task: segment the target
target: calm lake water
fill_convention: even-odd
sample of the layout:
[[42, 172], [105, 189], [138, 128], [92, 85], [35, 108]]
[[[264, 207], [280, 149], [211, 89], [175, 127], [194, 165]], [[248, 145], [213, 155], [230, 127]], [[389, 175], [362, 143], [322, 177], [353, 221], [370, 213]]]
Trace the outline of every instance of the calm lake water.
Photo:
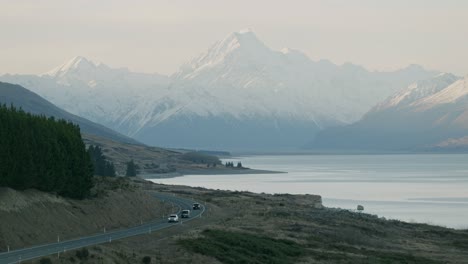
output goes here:
[[456, 228], [468, 229], [468, 154], [414, 154], [402, 155], [397, 155], [300, 155], [250, 156], [228, 159], [235, 162], [241, 161], [244, 166], [256, 169], [283, 171], [288, 173], [282, 174], [209, 175], [190, 175], [174, 178], [152, 180], [158, 183], [206, 187], [207, 188], [272, 193], [311, 194], [318, 194], [322, 196], [324, 205], [330, 207], [337, 207], [347, 209], [355, 209], [358, 204], [364, 205], [365, 212], [389, 218], [412, 222], [422, 222]]

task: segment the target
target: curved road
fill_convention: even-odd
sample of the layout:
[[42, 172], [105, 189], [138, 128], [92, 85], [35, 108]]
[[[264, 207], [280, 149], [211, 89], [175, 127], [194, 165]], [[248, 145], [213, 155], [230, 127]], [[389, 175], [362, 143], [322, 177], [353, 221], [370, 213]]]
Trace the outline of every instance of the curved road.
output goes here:
[[[177, 226], [177, 223], [168, 223], [166, 218], [157, 220], [137, 226], [122, 230], [113, 231], [61, 242], [42, 245], [8, 252], [0, 253], [0, 264], [20, 263], [21, 261], [28, 260], [53, 254], [59, 254], [66, 251], [88, 246], [110, 242], [120, 239], [138, 235], [145, 234], [173, 226]], [[179, 208], [178, 213], [184, 209], [191, 209], [193, 201], [188, 199], [178, 197], [167, 194], [161, 194], [160, 193], [152, 195], [156, 198], [174, 204]], [[197, 217], [201, 217], [205, 210], [205, 206], [201, 205], [201, 210], [193, 210], [190, 218], [184, 220], [180, 219], [180, 223], [190, 221]]]

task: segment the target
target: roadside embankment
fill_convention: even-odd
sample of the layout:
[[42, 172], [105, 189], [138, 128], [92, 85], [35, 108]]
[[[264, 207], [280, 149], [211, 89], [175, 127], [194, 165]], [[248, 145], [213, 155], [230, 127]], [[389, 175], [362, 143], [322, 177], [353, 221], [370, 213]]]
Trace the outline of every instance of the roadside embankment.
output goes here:
[[13, 250], [33, 245], [56, 242], [57, 239], [64, 240], [97, 233], [118, 228], [138, 225], [143, 222], [163, 217], [166, 208], [147, 193], [136, 187], [126, 178], [106, 178], [98, 177], [93, 197], [83, 200], [77, 200], [67, 199], [35, 190], [18, 191], [8, 188], [0, 188], [0, 251], [6, 251], [8, 246]]

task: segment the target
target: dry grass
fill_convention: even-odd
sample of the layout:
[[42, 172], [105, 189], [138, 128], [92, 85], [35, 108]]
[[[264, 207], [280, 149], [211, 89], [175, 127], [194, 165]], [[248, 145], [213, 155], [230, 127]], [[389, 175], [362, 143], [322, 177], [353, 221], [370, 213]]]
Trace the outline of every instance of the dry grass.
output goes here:
[[83, 135], [83, 139], [86, 145], [96, 145], [101, 147], [105, 156], [115, 164], [117, 174], [121, 175], [125, 175], [126, 167], [126, 163], [133, 159], [139, 169], [143, 173], [166, 173], [175, 171], [177, 166], [187, 166], [191, 164], [191, 162], [182, 160], [181, 157], [182, 153], [168, 150], [162, 148], [152, 147], [141, 145], [122, 143], [99, 137], [91, 135]]
[[20, 191], [4, 188], [0, 189], [0, 251], [5, 251], [8, 244], [12, 250], [38, 244], [55, 242], [58, 235], [63, 240], [102, 232], [104, 227], [108, 230], [140, 224], [140, 221], [147, 221], [162, 217], [165, 208], [163, 204], [157, 201], [147, 193], [136, 187], [129, 180], [122, 178], [105, 178], [99, 177], [97, 186], [94, 190], [96, 196], [86, 200], [74, 200], [57, 197], [50, 194], [32, 190]]
[[[133, 184], [141, 189], [173, 193], [207, 202], [209, 208], [202, 219], [196, 219], [186, 224], [151, 234], [126, 239], [90, 248], [90, 257], [85, 263], [141, 263], [142, 257], [149, 256], [156, 263], [236, 263], [235, 259], [226, 260], [208, 252], [198, 251], [192, 247], [180, 246], [181, 241], [190, 241], [195, 245], [199, 243], [217, 247], [217, 239], [207, 242], [205, 230], [220, 230], [230, 237], [230, 243], [236, 243], [246, 237], [251, 236], [269, 241], [286, 240], [301, 247], [301, 254], [292, 262], [297, 263], [466, 263], [468, 252], [466, 245], [468, 238], [468, 231], [455, 230], [421, 224], [413, 224], [382, 219], [375, 216], [325, 208], [321, 208], [320, 196], [308, 195], [275, 195], [209, 190], [202, 188], [192, 188], [180, 186], [166, 186], [140, 181]], [[75, 263], [65, 258], [58, 261], [53, 259], [54, 263]], [[270, 246], [266, 242], [265, 252], [277, 245], [273, 242]], [[253, 250], [251, 260], [260, 260]], [[69, 252], [67, 256], [73, 256], [74, 252]], [[241, 254], [229, 251], [226, 253]]]
[[[138, 172], [142, 175], [149, 174], [161, 174], [160, 177], [166, 177], [163, 175], [178, 172], [188, 172], [217, 173], [222, 173], [225, 171], [237, 173], [247, 171], [238, 169], [230, 169], [223, 166], [217, 157], [197, 152], [187, 152], [187, 150], [182, 150], [178, 151], [155, 147], [117, 142], [112, 140], [91, 135], [82, 135], [86, 146], [92, 145], [96, 145], [101, 147], [106, 158], [114, 163], [117, 175], [125, 175], [127, 162], [133, 159], [138, 168]], [[218, 164], [214, 168], [213, 164]]]

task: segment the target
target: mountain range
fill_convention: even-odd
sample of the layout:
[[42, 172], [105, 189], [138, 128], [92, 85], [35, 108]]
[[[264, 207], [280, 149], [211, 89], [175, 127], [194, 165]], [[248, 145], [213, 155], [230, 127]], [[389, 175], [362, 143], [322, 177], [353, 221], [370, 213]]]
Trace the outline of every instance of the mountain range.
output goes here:
[[391, 72], [373, 72], [349, 63], [337, 65], [325, 60], [314, 61], [301, 52], [293, 49], [273, 50], [266, 45], [250, 30], [232, 33], [216, 43], [205, 52], [182, 65], [178, 71], [169, 76], [154, 74], [134, 73], [125, 68], [115, 69], [102, 64], [93, 62], [83, 57], [77, 57], [42, 75], [2, 75], [0, 80], [19, 84], [37, 93], [58, 106], [72, 113], [86, 118], [150, 145], [180, 148], [236, 150], [281, 150], [296, 149], [303, 146], [320, 131], [327, 128], [346, 125], [360, 120], [367, 111], [386, 98], [412, 83], [434, 77], [438, 72], [426, 70], [416, 65], [411, 65], [403, 69]]
[[355, 150], [406, 151], [448, 150], [466, 146], [468, 131], [468, 77], [462, 78], [447, 73], [436, 76], [430, 79], [417, 82], [380, 103], [373, 108], [359, 121], [350, 125], [326, 129], [320, 132], [309, 147], [315, 149]]

